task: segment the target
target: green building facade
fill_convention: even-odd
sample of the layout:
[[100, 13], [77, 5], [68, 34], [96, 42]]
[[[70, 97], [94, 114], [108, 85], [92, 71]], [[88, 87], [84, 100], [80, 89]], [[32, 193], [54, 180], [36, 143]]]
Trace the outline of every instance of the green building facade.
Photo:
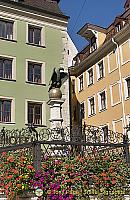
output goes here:
[[68, 18], [62, 14], [58, 7], [58, 1], [30, 0], [18, 1], [4, 0], [0, 0], [0, 128], [5, 127], [9, 129], [26, 127], [27, 125], [32, 123], [40, 127], [49, 126], [49, 108], [47, 104], [48, 98], [48, 85], [54, 67], [59, 67], [63, 65], [67, 69], [67, 63], [65, 53], [65, 48], [67, 37], [67, 22]]

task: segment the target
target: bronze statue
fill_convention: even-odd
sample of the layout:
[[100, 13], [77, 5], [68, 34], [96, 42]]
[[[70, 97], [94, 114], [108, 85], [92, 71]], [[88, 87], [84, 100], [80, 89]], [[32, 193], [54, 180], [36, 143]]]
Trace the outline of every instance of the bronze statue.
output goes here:
[[62, 67], [58, 68], [57, 71], [55, 67], [53, 70], [53, 72], [51, 78], [49, 82], [50, 88], [49, 86], [49, 91], [53, 88], [60, 88], [62, 84], [66, 81], [68, 77], [68, 73], [64, 72], [64, 68], [60, 68]]

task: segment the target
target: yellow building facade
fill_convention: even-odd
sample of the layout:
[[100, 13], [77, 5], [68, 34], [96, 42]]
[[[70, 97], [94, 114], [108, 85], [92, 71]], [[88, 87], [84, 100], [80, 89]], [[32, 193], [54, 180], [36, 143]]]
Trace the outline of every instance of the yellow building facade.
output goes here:
[[70, 99], [71, 107], [71, 121], [72, 125], [80, 125], [84, 123], [101, 127], [106, 131], [109, 129], [115, 132], [125, 133], [126, 129], [125, 128], [130, 122], [130, 1], [127, 0], [124, 6], [125, 10], [123, 14], [115, 18], [114, 22], [107, 28], [103, 28], [99, 26], [90, 24], [86, 24], [80, 29], [78, 33], [83, 37], [89, 41], [89, 45], [86, 47], [79, 53], [76, 56], [73, 60], [73, 65], [70, 69], [71, 89]]

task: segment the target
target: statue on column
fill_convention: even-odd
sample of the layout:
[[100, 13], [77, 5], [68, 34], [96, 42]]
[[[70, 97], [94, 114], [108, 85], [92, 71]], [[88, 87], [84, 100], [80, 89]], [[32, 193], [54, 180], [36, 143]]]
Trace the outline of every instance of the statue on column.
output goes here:
[[49, 84], [50, 88], [49, 86], [49, 91], [54, 88], [60, 88], [67, 79], [68, 77], [68, 73], [64, 72], [64, 68], [60, 67], [59, 69], [58, 67], [57, 71], [55, 67], [53, 70], [53, 71], [50, 81], [49, 80]]

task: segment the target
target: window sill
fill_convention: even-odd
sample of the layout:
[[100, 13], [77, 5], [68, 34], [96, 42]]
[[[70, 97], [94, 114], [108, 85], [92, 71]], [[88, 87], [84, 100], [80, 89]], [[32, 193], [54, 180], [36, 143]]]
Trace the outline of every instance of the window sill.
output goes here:
[[106, 108], [99, 110], [100, 113], [103, 112], [107, 110], [107, 108]]
[[[33, 127], [37, 128], [40, 127], [48, 127], [45, 125], [41, 124], [37, 125], [39, 124], [33, 124]], [[26, 126], [30, 127], [30, 124], [25, 123]]]
[[28, 43], [28, 41], [26, 44], [31, 46], [43, 48], [47, 48], [45, 46], [32, 43]]
[[130, 96], [128, 96], [124, 99], [127, 100], [129, 100], [130, 98]]
[[102, 80], [104, 77], [105, 76], [98, 78], [98, 81]]
[[79, 93], [83, 91], [83, 89], [82, 89], [78, 91], [80, 92]]
[[10, 41], [11, 42], [15, 42], [16, 44], [17, 41], [13, 39], [3, 38], [5, 37], [0, 37], [0, 40]]
[[11, 82], [9, 81], [16, 82], [16, 80], [14, 79], [12, 79], [0, 78], [0, 80], [4, 81], [8, 81]]
[[46, 86], [46, 84], [42, 83], [32, 82], [26, 81], [26, 83], [33, 85], [37, 85]]
[[88, 118], [92, 117], [96, 115], [96, 113], [89, 115]]
[[14, 122], [0, 122], [0, 124], [4, 124], [7, 125], [5, 124], [10, 125], [14, 125], [16, 123]]
[[92, 86], [93, 84], [94, 86], [94, 83], [90, 83], [89, 85], [88, 83], [88, 87]]

